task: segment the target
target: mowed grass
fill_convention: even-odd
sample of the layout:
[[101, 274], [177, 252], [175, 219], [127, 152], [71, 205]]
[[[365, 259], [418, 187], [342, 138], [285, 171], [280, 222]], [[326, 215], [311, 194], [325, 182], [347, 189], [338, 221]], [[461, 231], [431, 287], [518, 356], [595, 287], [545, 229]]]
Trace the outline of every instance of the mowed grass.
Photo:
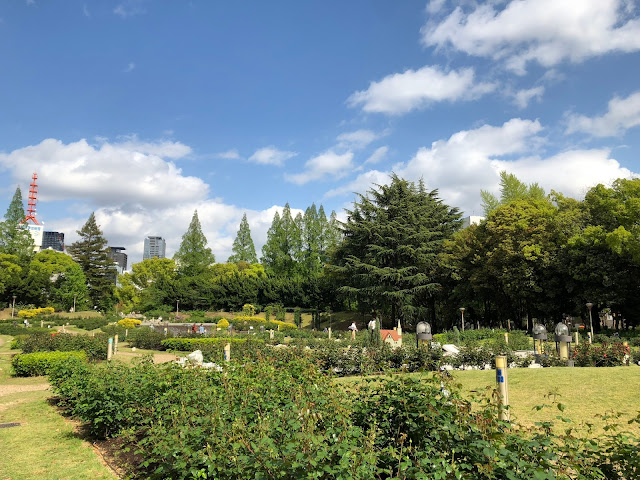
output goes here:
[[[590, 436], [596, 437], [604, 432], [607, 422], [600, 416], [614, 412], [622, 414], [616, 422], [622, 430], [628, 430], [640, 436], [640, 427], [638, 423], [627, 424], [628, 420], [640, 414], [640, 366], [625, 367], [591, 368], [575, 368], [509, 369], [508, 376], [510, 408], [512, 420], [526, 426], [531, 426], [540, 421], [553, 421], [562, 429], [572, 426], [585, 435], [589, 432], [588, 423], [593, 425]], [[495, 370], [483, 371], [451, 371], [455, 383], [459, 385], [462, 395], [470, 398], [475, 395], [490, 395], [495, 386]], [[346, 388], [354, 382], [360, 381], [358, 376], [336, 380]], [[571, 424], [564, 423], [556, 418], [560, 415], [571, 420]], [[555, 402], [565, 405], [564, 412], [559, 411]], [[540, 405], [551, 405], [538, 411], [535, 407]], [[423, 374], [409, 374], [418, 376]]]
[[20, 426], [0, 429], [0, 480], [29, 480], [33, 479], [52, 480], [64, 479], [79, 480], [88, 479], [97, 480], [117, 478], [110, 469], [103, 465], [91, 445], [75, 433], [75, 424], [59, 414], [56, 408], [48, 403], [47, 398], [51, 396], [45, 377], [16, 378], [10, 376], [10, 358], [13, 353], [9, 349], [11, 337], [3, 335], [0, 339], [0, 423], [20, 423]]

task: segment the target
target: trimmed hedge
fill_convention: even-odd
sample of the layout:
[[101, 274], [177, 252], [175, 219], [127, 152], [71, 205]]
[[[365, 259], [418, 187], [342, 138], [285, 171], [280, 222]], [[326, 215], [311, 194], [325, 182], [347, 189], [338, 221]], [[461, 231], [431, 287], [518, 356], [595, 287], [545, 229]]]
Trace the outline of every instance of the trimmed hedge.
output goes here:
[[32, 376], [40, 376], [48, 374], [51, 368], [56, 366], [66, 361], [71, 358], [75, 358], [82, 361], [86, 362], [87, 356], [84, 351], [67, 351], [65, 352], [55, 351], [47, 352], [25, 353], [14, 356], [12, 364], [15, 376], [27, 377]]
[[43, 334], [36, 334], [21, 338], [18, 347], [25, 353], [60, 351], [84, 351], [90, 360], [106, 359], [107, 355], [107, 348], [108, 336], [105, 334], [98, 334], [94, 336], [82, 335], [75, 335], [59, 333], [47, 333]]
[[215, 337], [211, 338], [172, 338], [166, 339], [161, 342], [162, 348], [168, 350], [187, 351], [191, 351], [199, 349], [201, 350], [216, 344], [225, 343], [242, 343], [246, 342], [246, 339], [233, 337]]

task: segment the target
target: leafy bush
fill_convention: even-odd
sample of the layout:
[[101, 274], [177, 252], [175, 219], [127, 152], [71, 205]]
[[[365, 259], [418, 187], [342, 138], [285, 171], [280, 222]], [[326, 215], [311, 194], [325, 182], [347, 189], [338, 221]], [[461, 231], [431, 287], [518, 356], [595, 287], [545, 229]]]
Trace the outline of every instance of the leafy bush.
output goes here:
[[53, 307], [43, 307], [41, 308], [36, 308], [20, 310], [17, 312], [18, 317], [23, 318], [29, 319], [34, 317], [38, 315], [47, 315], [51, 314], [55, 311]]
[[620, 366], [625, 364], [626, 356], [630, 354], [629, 346], [625, 347], [622, 343], [604, 343], [600, 345], [596, 344], [582, 343], [574, 349], [573, 356], [576, 366], [604, 367], [609, 366]]
[[91, 434], [101, 438], [120, 435], [124, 446], [144, 453], [144, 460], [127, 474], [136, 478], [162, 479], [213, 478], [225, 480], [238, 478], [283, 479], [313, 478], [320, 479], [340, 478], [357, 480], [401, 478], [408, 480], [443, 479], [473, 480], [583, 478], [637, 478], [639, 438], [628, 434], [606, 433], [596, 441], [579, 437], [569, 429], [556, 434], [551, 423], [525, 429], [497, 420], [497, 407], [486, 398], [463, 399], [446, 378], [431, 374], [420, 377], [397, 375], [364, 380], [345, 389], [337, 388], [328, 376], [320, 374], [312, 362], [284, 349], [279, 361], [267, 356], [246, 364], [226, 363], [223, 372], [200, 369], [185, 369], [173, 364], [156, 365], [146, 362], [130, 367], [118, 363], [88, 366], [66, 362], [53, 369], [49, 379], [55, 392], [75, 416], [88, 423]]
[[52, 367], [71, 358], [75, 358], [86, 362], [87, 357], [85, 351], [67, 351], [63, 352], [57, 351], [45, 352], [25, 353], [14, 356], [12, 360], [12, 366], [14, 371], [14, 375], [23, 377], [34, 376], [39, 376], [46, 375]]
[[229, 321], [225, 318], [223, 318], [219, 320], [217, 324], [217, 328], [224, 329], [228, 328], [229, 326]]
[[42, 328], [36, 327], [32, 327], [26, 328], [23, 326], [18, 325], [14, 327], [12, 323], [6, 322], [0, 324], [0, 334], [5, 335], [10, 335], [14, 336], [21, 335], [30, 335], [46, 333], [52, 331], [49, 329]]
[[106, 359], [107, 355], [107, 347], [108, 335], [98, 334], [94, 336], [82, 335], [75, 335], [59, 333], [45, 333], [41, 334], [30, 335], [21, 341], [20, 347], [24, 353], [28, 353], [52, 351], [84, 351], [90, 360]]
[[255, 316], [256, 310], [256, 308], [251, 304], [245, 304], [243, 307], [242, 312], [243, 316], [250, 317], [251, 317]]
[[141, 324], [141, 320], [137, 319], [129, 318], [125, 318], [123, 319], [118, 321], [117, 324], [122, 327], [126, 329], [133, 329]]
[[[168, 338], [172, 338], [174, 336], [169, 330], [165, 336], [163, 329], [162, 331], [146, 327], [142, 327], [129, 332], [127, 340], [130, 346], [143, 349], [160, 350], [165, 350], [161, 343]], [[124, 340], [124, 335], [122, 337]]]
[[236, 343], [241, 343], [247, 340], [243, 338], [231, 337], [214, 337], [212, 338], [171, 338], [162, 340], [161, 345], [162, 349], [166, 350], [187, 351], [193, 351], [198, 349], [203, 350], [213, 344]]

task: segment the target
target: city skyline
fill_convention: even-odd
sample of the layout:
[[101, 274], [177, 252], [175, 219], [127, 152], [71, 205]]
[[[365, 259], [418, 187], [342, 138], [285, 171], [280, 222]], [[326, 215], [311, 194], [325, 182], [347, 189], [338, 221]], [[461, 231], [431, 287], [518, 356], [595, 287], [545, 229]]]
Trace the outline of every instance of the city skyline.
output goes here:
[[173, 257], [195, 209], [217, 261], [225, 262], [245, 211], [258, 255], [275, 212], [288, 202], [295, 214], [314, 203], [341, 215], [357, 193], [387, 181], [392, 171], [414, 182], [423, 178], [428, 189], [438, 189], [443, 200], [470, 215], [481, 215], [480, 189], [498, 192], [500, 171], [504, 169], [522, 179], [579, 199], [591, 186], [640, 173], [638, 127], [640, 123], [640, 22], [637, 1], [607, 0], [559, 1], [533, 0], [461, 4], [444, 0], [395, 2], [355, 0], [351, 2], [166, 2], [147, 0], [46, 2], [33, 0], [0, 4], [0, 59], [3, 65], [0, 158], [0, 215], [4, 213], [18, 184], [25, 197], [32, 173], [39, 173], [38, 214], [48, 229], [64, 233], [67, 246], [93, 211], [110, 245], [125, 245], [131, 264], [142, 260], [146, 236], [161, 234], [167, 241], [166, 257]]

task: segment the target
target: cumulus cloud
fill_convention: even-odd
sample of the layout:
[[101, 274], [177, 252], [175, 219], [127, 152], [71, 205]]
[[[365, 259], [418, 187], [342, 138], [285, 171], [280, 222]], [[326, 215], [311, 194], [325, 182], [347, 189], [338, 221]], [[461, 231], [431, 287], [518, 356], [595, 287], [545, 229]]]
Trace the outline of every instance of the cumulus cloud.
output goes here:
[[[231, 253], [231, 249], [242, 215], [246, 212], [258, 256], [276, 210], [282, 212], [282, 206], [272, 206], [264, 210], [248, 210], [224, 203], [221, 199], [209, 198], [209, 186], [199, 178], [185, 175], [171, 160], [189, 154], [192, 150], [184, 144], [166, 141], [142, 142], [132, 135], [113, 142], [101, 138], [98, 145], [89, 144], [85, 139], [66, 144], [56, 139], [47, 139], [36, 145], [20, 148], [8, 153], [0, 153], [0, 171], [7, 171], [25, 191], [34, 170], [39, 174], [39, 220], [46, 222], [46, 228], [65, 233], [65, 242], [68, 246], [77, 239], [76, 231], [80, 229], [92, 211], [111, 246], [125, 246], [130, 265], [142, 260], [144, 238], [149, 235], [160, 235], [167, 240], [167, 256], [171, 257], [179, 245], [194, 212], [197, 208], [204, 233], [218, 261], [224, 262]], [[48, 212], [53, 201], [57, 207], [73, 205], [73, 211], [61, 211], [55, 216]]]
[[242, 158], [239, 153], [237, 149], [231, 149], [224, 152], [221, 152], [215, 155], [216, 157], [224, 159], [236, 160]]
[[48, 187], [40, 192], [43, 200], [82, 198], [95, 205], [124, 205], [163, 206], [206, 197], [209, 187], [199, 178], [182, 175], [181, 170], [173, 163], [162, 158], [178, 158], [190, 152], [190, 148], [178, 142], [141, 142], [131, 139], [118, 143], [105, 142], [98, 146], [90, 145], [85, 139], [67, 144], [55, 139], [45, 139], [40, 144], [15, 150], [7, 154], [0, 154], [0, 165], [12, 171], [14, 177], [27, 182], [33, 171], [37, 171]]
[[[577, 198], [582, 197], [588, 188], [598, 183], [607, 183], [617, 178], [636, 176], [633, 172], [621, 166], [606, 149], [574, 150], [563, 152], [546, 157], [539, 152], [545, 141], [541, 136], [543, 129], [539, 122], [515, 118], [499, 126], [484, 125], [476, 129], [457, 132], [449, 137], [432, 143], [430, 147], [421, 147], [410, 161], [394, 165], [393, 172], [413, 182], [423, 178], [428, 189], [438, 189], [440, 196], [447, 204], [458, 207], [468, 215], [481, 213], [480, 189], [499, 192], [499, 173], [504, 170], [514, 174], [523, 181], [528, 183], [537, 182], [548, 191], [553, 189]], [[347, 185], [328, 191], [326, 196], [346, 195], [352, 192], [365, 192], [375, 184], [387, 183], [390, 172], [371, 170], [360, 175]]]
[[403, 114], [416, 109], [423, 109], [435, 102], [447, 101], [472, 100], [492, 91], [497, 87], [492, 83], [475, 83], [473, 68], [467, 68], [459, 70], [444, 71], [436, 66], [426, 66], [416, 70], [408, 70], [390, 75], [377, 82], [371, 82], [367, 90], [357, 91], [346, 100], [351, 107], [361, 107], [363, 111], [373, 113], [383, 113], [393, 115]]
[[285, 161], [296, 156], [298, 152], [285, 151], [279, 150], [273, 146], [268, 146], [258, 149], [255, 153], [249, 157], [249, 161], [261, 164], [269, 165], [282, 166]]
[[596, 137], [607, 137], [621, 135], [628, 129], [640, 125], [640, 90], [625, 98], [615, 97], [608, 102], [608, 110], [603, 116], [590, 117], [582, 115], [570, 114], [567, 117], [567, 133], [584, 132]]
[[378, 148], [368, 157], [368, 158], [365, 162], [365, 164], [376, 164], [383, 160], [386, 156], [388, 152], [389, 148], [386, 146], [382, 146]]
[[526, 108], [532, 99], [541, 100], [546, 87], [540, 86], [528, 89], [524, 89], [517, 91], [513, 94], [513, 100], [516, 106], [522, 109]]
[[297, 174], [286, 174], [285, 179], [293, 183], [300, 185], [317, 180], [321, 180], [327, 177], [338, 178], [342, 178], [353, 169], [353, 152], [349, 151], [339, 154], [331, 150], [329, 150], [309, 160], [305, 163], [305, 171]]
[[389, 172], [384, 172], [376, 170], [371, 170], [357, 176], [354, 180], [345, 185], [328, 191], [325, 195], [325, 197], [332, 197], [345, 195], [349, 195], [357, 193], [363, 194], [376, 185], [383, 185], [390, 182], [390, 176]]
[[471, 3], [472, 7], [457, 6], [451, 13], [440, 20], [427, 23], [422, 30], [422, 39], [425, 46], [448, 47], [475, 56], [487, 57], [504, 62], [507, 68], [518, 74], [524, 74], [528, 62], [536, 62], [545, 67], [551, 67], [567, 59], [575, 63], [611, 52], [633, 52], [640, 49], [640, 21], [633, 13], [633, 4], [626, 0], [591, 0], [569, 1], [547, 0], [513, 0], [501, 9], [502, 2]]
[[382, 136], [370, 130], [362, 129], [351, 132], [346, 132], [337, 136], [338, 146], [346, 148], [363, 148]]

